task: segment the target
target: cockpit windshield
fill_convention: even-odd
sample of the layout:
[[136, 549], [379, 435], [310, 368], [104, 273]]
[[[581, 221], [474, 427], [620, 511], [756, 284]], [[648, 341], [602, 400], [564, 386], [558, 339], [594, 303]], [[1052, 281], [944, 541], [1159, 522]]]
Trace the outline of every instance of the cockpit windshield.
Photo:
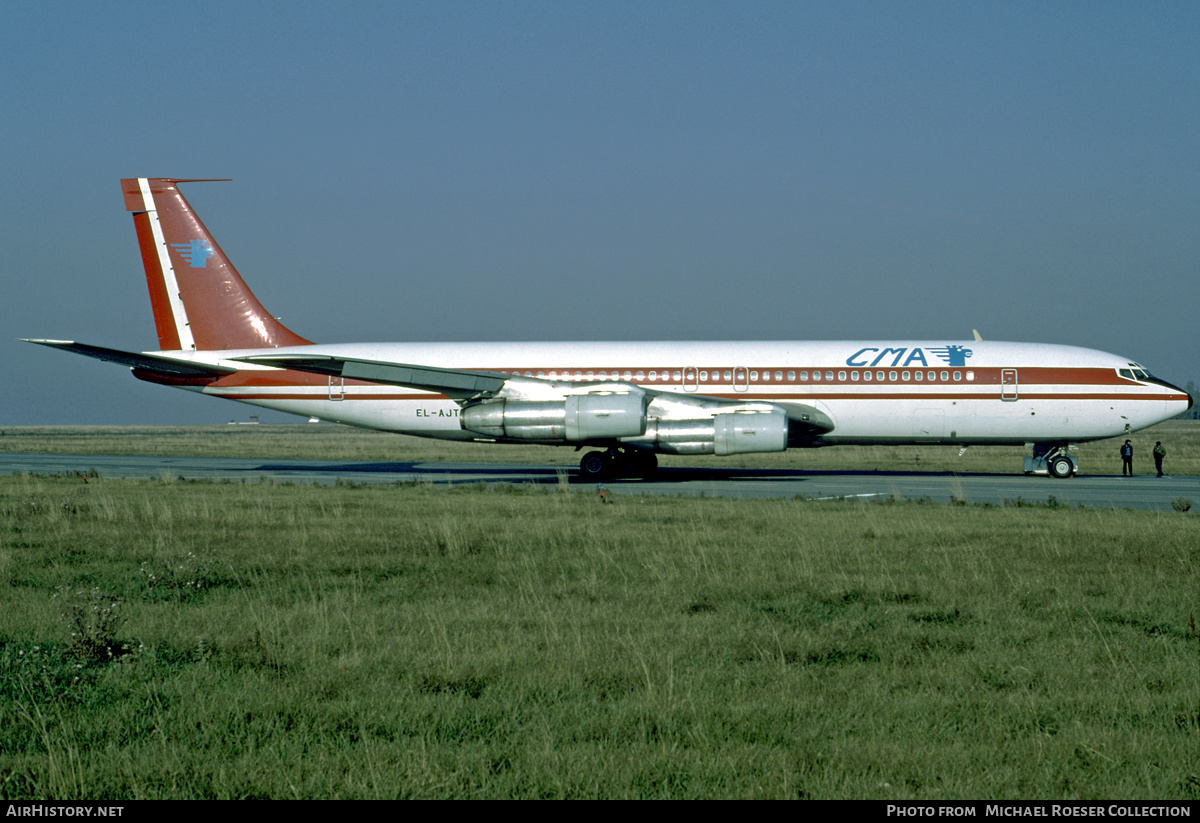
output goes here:
[[1153, 381], [1157, 379], [1142, 367], [1135, 363], [1128, 363], [1129, 368], [1118, 369], [1118, 372], [1121, 377], [1131, 380], [1146, 381]]

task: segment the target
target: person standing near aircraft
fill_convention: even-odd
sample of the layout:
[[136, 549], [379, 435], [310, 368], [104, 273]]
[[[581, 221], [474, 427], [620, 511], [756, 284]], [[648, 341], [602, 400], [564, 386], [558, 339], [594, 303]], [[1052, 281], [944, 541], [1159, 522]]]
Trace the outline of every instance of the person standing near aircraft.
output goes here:
[[1119, 451], [1122, 458], [1123, 464], [1122, 470], [1123, 476], [1133, 476], [1132, 459], [1133, 455], [1133, 451], [1130, 440], [1126, 440]]
[[1157, 441], [1153, 450], [1153, 454], [1158, 477], [1164, 476], [1163, 469], [1163, 462], [1166, 452], [1160, 441]]

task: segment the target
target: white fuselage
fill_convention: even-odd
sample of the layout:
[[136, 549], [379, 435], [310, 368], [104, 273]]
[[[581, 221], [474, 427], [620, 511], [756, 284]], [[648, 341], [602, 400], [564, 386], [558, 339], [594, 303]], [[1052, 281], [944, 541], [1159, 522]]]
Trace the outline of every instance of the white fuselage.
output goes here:
[[248, 365], [231, 359], [259, 354], [323, 355], [580, 382], [623, 381], [651, 390], [745, 402], [767, 402], [789, 409], [814, 408], [828, 417], [834, 428], [810, 444], [925, 443], [998, 444], [1049, 441], [1078, 442], [1123, 435], [1169, 418], [1187, 409], [1188, 395], [1149, 376], [1137, 365], [1115, 355], [1069, 346], [994, 342], [901, 341], [897, 342], [848, 341], [844, 342], [711, 342], [334, 344], [258, 350], [169, 352], [172, 357], [236, 365], [240, 371], [196, 390], [216, 396], [309, 417], [413, 435], [453, 439], [484, 439], [460, 427], [458, 403], [432, 392]]

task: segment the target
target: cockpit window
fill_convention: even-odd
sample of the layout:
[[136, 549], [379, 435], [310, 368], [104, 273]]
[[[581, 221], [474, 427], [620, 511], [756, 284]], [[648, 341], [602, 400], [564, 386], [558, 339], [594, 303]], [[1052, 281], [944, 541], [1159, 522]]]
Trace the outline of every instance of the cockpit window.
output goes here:
[[1128, 364], [1130, 368], [1118, 369], [1118, 373], [1122, 377], [1130, 380], [1151, 381], [1157, 379], [1143, 368], [1134, 363]]

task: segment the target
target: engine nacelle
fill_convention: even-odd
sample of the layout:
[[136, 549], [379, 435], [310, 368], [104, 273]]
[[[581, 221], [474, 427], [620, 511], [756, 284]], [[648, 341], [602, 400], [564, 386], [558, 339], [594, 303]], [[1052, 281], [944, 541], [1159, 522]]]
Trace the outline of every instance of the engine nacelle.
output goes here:
[[565, 408], [562, 402], [512, 402], [501, 399], [487, 401], [461, 409], [460, 422], [463, 429], [492, 437], [503, 438], [514, 438], [552, 442], [565, 440]]
[[580, 442], [641, 436], [646, 432], [645, 395], [632, 393], [597, 393], [567, 396], [563, 401], [531, 401], [495, 399], [468, 406], [459, 413], [462, 429], [493, 437], [552, 442]]
[[647, 442], [659, 451], [676, 454], [707, 454], [726, 455], [744, 453], [784, 451], [787, 447], [788, 425], [786, 413], [778, 411], [733, 412], [717, 414], [710, 418], [674, 420], [658, 420], [648, 433], [654, 436]]

